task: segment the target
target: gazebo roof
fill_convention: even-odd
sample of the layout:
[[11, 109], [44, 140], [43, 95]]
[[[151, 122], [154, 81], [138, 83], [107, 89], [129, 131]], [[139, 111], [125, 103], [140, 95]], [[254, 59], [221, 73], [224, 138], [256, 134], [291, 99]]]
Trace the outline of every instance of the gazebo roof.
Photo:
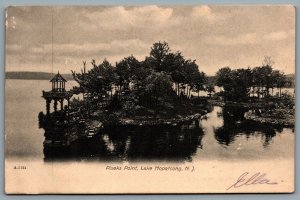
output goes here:
[[61, 76], [59, 72], [49, 81], [51, 82], [55, 82], [60, 81], [67, 82], [66, 79]]

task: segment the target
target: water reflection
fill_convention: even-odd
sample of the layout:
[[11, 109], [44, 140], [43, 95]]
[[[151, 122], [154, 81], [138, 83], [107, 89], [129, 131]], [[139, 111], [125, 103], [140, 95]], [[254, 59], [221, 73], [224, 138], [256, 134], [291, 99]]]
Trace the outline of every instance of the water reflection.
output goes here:
[[263, 147], [266, 148], [272, 140], [272, 138], [276, 136], [276, 132], [282, 132], [283, 128], [278, 126], [270, 126], [250, 121], [246, 120], [243, 115], [250, 109], [245, 108], [241, 108], [236, 106], [225, 106], [222, 108], [218, 108], [222, 111], [216, 115], [223, 120], [223, 126], [214, 129], [215, 139], [221, 144], [228, 146], [235, 141], [235, 139], [241, 135], [246, 135], [247, 139], [248, 138], [256, 134], [261, 134], [263, 140]]
[[[91, 139], [83, 138], [78, 140], [68, 147], [52, 148], [48, 148], [44, 147], [44, 155], [45, 161], [52, 160], [73, 160], [82, 161], [86, 160], [117, 161], [182, 161], [191, 161], [192, 159], [223, 158], [249, 158], [268, 157], [274, 155], [284, 156], [290, 155], [293, 149], [290, 145], [286, 146], [289, 142], [293, 140], [293, 129], [278, 127], [280, 126], [268, 126], [246, 120], [243, 116], [247, 110], [235, 107], [226, 106], [222, 107], [215, 106], [211, 112], [197, 123], [180, 126], [173, 126], [169, 125], [163, 126], [152, 126], [116, 127], [106, 128], [100, 133], [96, 135]], [[277, 136], [286, 133], [281, 137]], [[274, 143], [275, 138], [278, 142]]]
[[96, 160], [119, 161], [134, 161], [151, 160], [180, 161], [191, 160], [191, 157], [196, 153], [197, 149], [202, 147], [203, 130], [194, 124], [179, 126], [170, 126], [122, 127], [107, 128], [101, 133], [97, 135], [92, 139], [82, 139], [77, 141], [67, 148], [48, 148], [44, 147], [44, 151], [45, 161], [52, 160], [70, 159], [79, 160]]

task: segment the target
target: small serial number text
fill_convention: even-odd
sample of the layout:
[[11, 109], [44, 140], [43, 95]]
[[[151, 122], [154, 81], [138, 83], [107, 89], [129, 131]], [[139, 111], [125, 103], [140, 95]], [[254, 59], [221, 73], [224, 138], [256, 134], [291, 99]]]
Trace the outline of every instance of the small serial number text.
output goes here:
[[16, 165], [18, 166], [14, 166], [13, 169], [20, 170], [25, 170], [28, 168], [26, 166], [22, 165]]

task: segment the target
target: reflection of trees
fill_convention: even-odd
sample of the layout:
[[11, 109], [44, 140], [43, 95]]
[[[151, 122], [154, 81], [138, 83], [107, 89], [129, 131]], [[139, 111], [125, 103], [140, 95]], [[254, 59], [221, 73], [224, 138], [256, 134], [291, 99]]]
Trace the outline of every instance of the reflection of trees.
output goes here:
[[224, 144], [228, 146], [229, 144], [233, 142], [236, 135], [236, 131], [235, 133], [232, 129], [224, 128], [226, 127], [221, 127], [215, 130], [215, 138], [220, 144]]
[[271, 129], [265, 129], [265, 139], [263, 145], [264, 148], [266, 148], [269, 144], [274, 136], [276, 136], [276, 134], [275, 130], [270, 128]]
[[202, 144], [203, 130], [198, 126], [185, 125], [181, 127], [175, 126], [148, 126], [120, 128], [116, 127], [112, 129], [106, 129], [103, 134], [99, 134], [94, 138], [90, 140], [78, 140], [68, 148], [51, 148], [53, 149], [45, 148], [44, 150], [45, 160], [62, 159], [87, 160], [134, 160], [190, 160], [192, 155], [195, 154], [198, 148], [202, 148]]
[[[122, 129], [123, 133], [121, 134], [130, 136], [130, 140], [126, 140], [125, 137], [116, 138], [116, 134], [112, 133], [109, 133], [111, 142], [113, 142], [115, 152], [118, 157], [126, 156], [130, 160], [149, 160], [147, 159], [156, 160], [154, 159], [163, 160], [175, 160], [190, 159], [192, 154], [196, 153], [197, 147], [201, 147], [201, 143], [203, 132], [203, 130], [198, 127], [188, 128], [179, 127], [151, 126], [144, 126], [142, 127], [128, 128], [128, 130]], [[120, 148], [120, 144], [122, 146], [127, 148]]]
[[87, 160], [104, 159], [108, 159], [109, 154], [105, 146], [104, 142], [100, 136], [101, 135], [96, 135], [92, 140], [86, 139], [79, 139], [74, 142], [69, 146], [59, 147], [50, 147], [44, 146], [43, 153], [44, 151], [44, 160], [46, 161], [61, 160]]
[[128, 155], [130, 159], [163, 159], [165, 160], [190, 159], [192, 154], [196, 153], [197, 147], [201, 147], [201, 142], [203, 134], [203, 130], [199, 128], [193, 127], [195, 128], [188, 129], [177, 127], [172, 127], [167, 128], [161, 127], [157, 127], [153, 128], [146, 128], [142, 130], [137, 131], [132, 137], [131, 143]]
[[128, 141], [130, 138], [130, 132], [127, 131], [120, 128], [113, 127], [115, 128], [109, 129], [104, 131], [106, 136], [108, 140], [106, 141], [105, 142], [106, 147], [111, 158], [114, 157], [117, 159], [123, 159], [126, 157], [128, 145], [127, 146]]
[[235, 106], [224, 106], [223, 109], [222, 113], [223, 115], [223, 119], [224, 125], [221, 127], [215, 130], [215, 139], [221, 144], [229, 145], [229, 144], [233, 142], [238, 132], [238, 124], [235, 122], [244, 120], [244, 114], [246, 110], [242, 108]]
[[280, 132], [282, 131], [282, 127], [270, 126], [264, 125], [256, 122], [244, 120], [244, 113], [248, 110], [237, 106], [224, 106], [223, 111], [223, 118], [224, 124], [222, 127], [215, 129], [215, 139], [221, 144], [227, 145], [227, 146], [234, 142], [235, 138], [240, 134], [244, 134], [248, 138], [256, 133], [258, 133], [262, 134], [264, 139], [263, 143], [263, 147], [267, 147], [271, 141], [274, 136], [276, 136], [276, 130]]

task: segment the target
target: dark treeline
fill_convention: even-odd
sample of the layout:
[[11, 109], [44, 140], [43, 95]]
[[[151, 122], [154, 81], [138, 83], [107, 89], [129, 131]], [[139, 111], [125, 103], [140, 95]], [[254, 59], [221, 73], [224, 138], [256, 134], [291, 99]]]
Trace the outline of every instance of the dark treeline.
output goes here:
[[199, 71], [199, 67], [194, 60], [184, 58], [182, 54], [178, 51], [174, 53], [170, 51], [169, 45], [165, 42], [159, 42], [152, 45], [150, 53], [143, 61], [139, 61], [132, 55], [116, 63], [115, 67], [105, 59], [101, 64], [97, 64], [94, 59], [91, 63], [93, 67], [90, 71], [85, 72], [85, 67], [86, 63], [84, 61], [84, 70], [80, 73], [72, 72], [74, 78], [79, 84], [81, 88], [86, 92], [101, 94], [106, 94], [107, 91], [111, 90], [113, 85], [118, 86], [117, 90], [121, 92], [131, 89], [133, 85], [133, 89], [146, 91], [153, 94], [155, 96], [162, 96], [162, 97], [171, 93], [174, 84], [175, 88], [174, 90], [177, 95], [181, 95], [190, 96], [192, 90], [195, 91], [205, 90], [206, 77], [204, 73]]
[[235, 99], [244, 100], [248, 99], [251, 97], [263, 98], [265, 97], [274, 96], [273, 92], [274, 88], [279, 89], [279, 98], [282, 94], [281, 89], [285, 87], [292, 87], [294, 83], [291, 78], [287, 77], [284, 73], [273, 69], [272, 66], [274, 63], [270, 57], [265, 57], [261, 67], [259, 66], [252, 69], [249, 68], [245, 69], [244, 68], [233, 70], [228, 67], [220, 68], [216, 74], [215, 81], [217, 86], [221, 87], [225, 90], [221, 94], [228, 100], [237, 100]]
[[136, 59], [133, 55], [127, 57], [118, 62], [114, 66], [105, 59], [102, 63], [98, 64], [92, 59], [92, 69], [86, 72], [86, 62], [84, 62], [84, 67], [80, 73], [72, 72], [73, 78], [79, 83], [79, 87], [74, 89], [79, 92], [102, 99], [110, 95], [112, 99], [114, 89], [119, 99], [124, 93], [134, 92], [136, 100], [131, 101], [146, 106], [152, 106], [163, 105], [175, 97], [192, 97], [192, 91], [198, 93], [198, 97], [200, 91], [207, 91], [210, 97], [214, 92], [214, 87], [218, 86], [222, 88], [221, 96], [228, 100], [246, 100], [251, 97], [263, 98], [269, 96], [273, 96], [273, 88], [279, 88], [279, 98], [281, 95], [281, 89], [285, 87], [292, 87], [294, 84], [293, 78], [288, 77], [281, 72], [272, 68], [274, 63], [271, 58], [266, 56], [263, 61], [262, 65], [254, 68], [244, 68], [232, 70], [228, 67], [220, 68], [215, 76], [207, 77], [204, 72], [199, 71], [199, 67], [195, 60], [187, 59], [178, 51], [173, 53], [166, 42], [159, 42], [152, 45], [149, 55], [144, 60], [140, 61]]
[[[191, 91], [199, 92], [207, 89], [207, 79], [205, 73], [199, 71], [199, 67], [194, 60], [189, 59], [185, 59], [183, 55], [178, 51], [173, 53], [166, 42], [159, 42], [152, 45], [149, 55], [142, 61], [137, 60], [133, 55], [125, 58], [118, 62], [114, 66], [105, 59], [102, 63], [97, 64], [95, 60], [91, 60], [92, 68], [86, 72], [86, 62], [84, 62], [84, 67], [80, 73], [72, 72], [74, 79], [79, 83], [79, 87], [73, 89], [79, 93], [84, 93], [87, 97], [91, 97], [99, 99], [103, 101], [110, 97], [115, 108], [120, 107], [124, 108], [129, 107], [128, 111], [135, 109], [131, 108], [136, 105], [149, 108], [158, 109], [162, 107], [166, 108], [174, 109], [174, 105], [178, 103], [178, 99], [188, 99], [191, 95]], [[123, 102], [122, 105], [119, 105], [121, 98]]]

